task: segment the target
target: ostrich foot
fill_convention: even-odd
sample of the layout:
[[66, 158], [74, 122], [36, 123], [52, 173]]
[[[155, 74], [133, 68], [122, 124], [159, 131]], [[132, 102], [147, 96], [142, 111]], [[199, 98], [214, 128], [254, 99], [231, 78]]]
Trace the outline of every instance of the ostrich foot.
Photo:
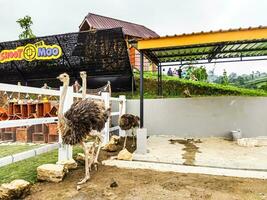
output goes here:
[[85, 176], [84, 179], [83, 179], [79, 182], [76, 184], [79, 185], [86, 183], [90, 178], [90, 176]]
[[100, 163], [98, 161], [94, 161], [93, 165], [95, 170], [98, 171], [98, 170]]

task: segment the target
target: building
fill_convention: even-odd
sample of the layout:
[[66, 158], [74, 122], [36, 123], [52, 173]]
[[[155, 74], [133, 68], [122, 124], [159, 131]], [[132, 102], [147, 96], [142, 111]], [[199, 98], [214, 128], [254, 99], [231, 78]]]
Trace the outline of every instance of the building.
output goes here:
[[[79, 28], [80, 31], [97, 30], [104, 29], [108, 29], [121, 27], [125, 36], [127, 42], [127, 46], [128, 46], [131, 65], [134, 69], [139, 69], [140, 61], [140, 55], [138, 51], [128, 43], [129, 40], [136, 39], [140, 39], [158, 37], [160, 36], [155, 32], [148, 28], [142, 25], [137, 24], [121, 20], [108, 17], [95, 14], [91, 13], [89, 13], [84, 19], [80, 25]], [[145, 59], [144, 62], [144, 70], [147, 71], [152, 71], [156, 70], [156, 66], [152, 64], [149, 60]]]
[[1, 83], [17, 84], [19, 82], [23, 85], [41, 87], [45, 84], [54, 88], [58, 88], [62, 84], [56, 77], [60, 74], [66, 72], [70, 77], [70, 85], [73, 85], [77, 79], [81, 83], [79, 71], [87, 71], [87, 84], [88, 88], [93, 89], [99, 88], [107, 84], [108, 80], [111, 83], [112, 91], [124, 92], [133, 90], [133, 75], [130, 63], [127, 44], [126, 45], [125, 36], [121, 28], [114, 28], [112, 29], [105, 29], [93, 31], [87, 31], [46, 36], [29, 39], [4, 42], [0, 42], [0, 65]]

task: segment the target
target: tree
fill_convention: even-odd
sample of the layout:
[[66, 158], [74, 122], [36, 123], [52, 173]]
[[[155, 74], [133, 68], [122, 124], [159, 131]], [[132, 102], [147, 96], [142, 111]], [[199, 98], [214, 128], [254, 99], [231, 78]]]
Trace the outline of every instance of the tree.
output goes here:
[[228, 77], [229, 81], [229, 83], [235, 83], [237, 78], [238, 77], [236, 73], [232, 72]]
[[33, 24], [32, 20], [30, 16], [26, 15], [26, 16], [17, 20], [16, 22], [19, 24], [23, 31], [19, 36], [19, 39], [28, 39], [37, 37], [33, 34], [33, 33], [31, 29], [32, 24]]
[[223, 84], [227, 85], [229, 82], [226, 70], [224, 68], [222, 79], [222, 84]]
[[242, 76], [238, 76], [235, 82], [236, 85], [239, 86], [243, 86], [245, 83], [245, 78]]
[[252, 71], [251, 75], [252, 81], [255, 77], [255, 73], [256, 72]]
[[198, 68], [194, 68], [192, 71], [192, 75], [193, 75], [198, 79], [196, 80], [203, 81], [207, 81], [208, 75], [205, 67], [202, 66]]

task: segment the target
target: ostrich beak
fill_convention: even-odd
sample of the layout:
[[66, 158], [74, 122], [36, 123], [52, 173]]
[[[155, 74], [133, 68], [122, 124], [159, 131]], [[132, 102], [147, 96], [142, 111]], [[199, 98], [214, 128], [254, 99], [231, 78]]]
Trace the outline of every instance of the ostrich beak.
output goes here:
[[60, 79], [59, 75], [58, 77], [57, 75], [56, 79]]

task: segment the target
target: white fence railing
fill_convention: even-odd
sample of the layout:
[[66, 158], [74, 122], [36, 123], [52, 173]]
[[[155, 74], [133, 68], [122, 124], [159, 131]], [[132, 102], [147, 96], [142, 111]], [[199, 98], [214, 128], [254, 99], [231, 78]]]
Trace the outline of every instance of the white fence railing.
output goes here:
[[[34, 94], [60, 97], [61, 91], [57, 90], [44, 89], [33, 87], [15, 85], [7, 84], [0, 83], [0, 91], [16, 93]], [[52, 123], [57, 122], [58, 118], [56, 117], [46, 117], [48, 118], [24, 119], [14, 120], [0, 121], [0, 128], [4, 128], [17, 127], [34, 125], [41, 124]], [[126, 113], [126, 99], [123, 95], [118, 98], [110, 97], [110, 93], [103, 92], [101, 96], [87, 94], [85, 98], [89, 98], [99, 100], [103, 100], [105, 104], [106, 108], [109, 108], [113, 102], [119, 102], [119, 111], [115, 112], [111, 112], [111, 116], [120, 116]], [[68, 145], [62, 145], [62, 140], [59, 136], [59, 161], [63, 160], [67, 160], [72, 158], [72, 148]], [[63, 108], [64, 112], [68, 110], [72, 104], [75, 98], [82, 98], [82, 93], [74, 93], [72, 87], [69, 87], [67, 93], [66, 99]], [[119, 135], [124, 136], [126, 131], [121, 130], [118, 126], [110, 127], [110, 118], [105, 125], [103, 132], [104, 136], [104, 145], [109, 141], [109, 136], [110, 132], [114, 131], [119, 130]]]

